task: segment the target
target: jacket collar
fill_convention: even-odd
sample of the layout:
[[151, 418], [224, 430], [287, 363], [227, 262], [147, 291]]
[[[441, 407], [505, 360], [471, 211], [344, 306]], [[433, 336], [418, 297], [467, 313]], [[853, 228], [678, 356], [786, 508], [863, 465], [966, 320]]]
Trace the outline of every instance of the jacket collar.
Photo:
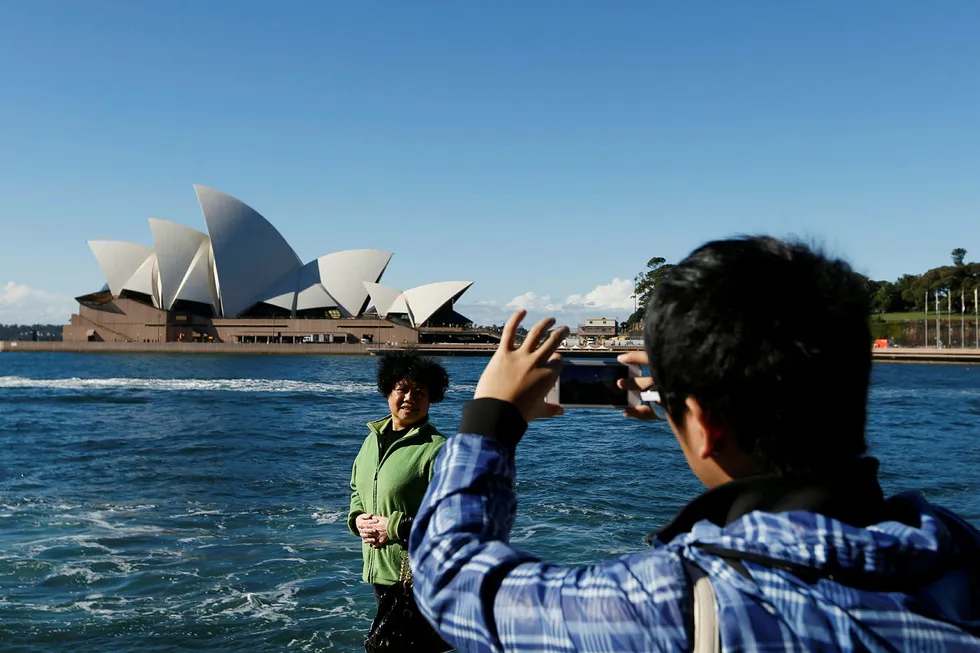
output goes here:
[[706, 520], [723, 527], [754, 511], [777, 513], [797, 510], [817, 513], [829, 518], [860, 527], [881, 521], [885, 508], [884, 495], [877, 480], [878, 460], [872, 457], [865, 457], [843, 465], [831, 476], [779, 476], [774, 474], [760, 475], [732, 481], [707, 491], [686, 505], [668, 525], [648, 536], [648, 541], [658, 540], [666, 544], [679, 535], [689, 532], [698, 521]]
[[[393, 417], [389, 415], [386, 417], [367, 423], [368, 428], [378, 436], [380, 437], [390, 425]], [[420, 421], [412, 425], [404, 437], [412, 436], [432, 428], [429, 423], [429, 417], [428, 415]]]

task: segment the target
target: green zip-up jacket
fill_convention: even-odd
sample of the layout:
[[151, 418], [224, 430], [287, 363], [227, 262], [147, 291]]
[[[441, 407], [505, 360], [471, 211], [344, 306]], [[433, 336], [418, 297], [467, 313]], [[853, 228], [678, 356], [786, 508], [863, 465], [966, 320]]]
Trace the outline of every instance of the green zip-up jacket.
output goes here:
[[416, 427], [390, 445], [383, 458], [379, 460], [380, 437], [393, 419], [389, 416], [367, 424], [370, 431], [354, 461], [350, 485], [352, 490], [348, 525], [351, 532], [359, 536], [355, 523], [356, 516], [365, 513], [388, 517], [387, 533], [389, 540], [380, 550], [362, 542], [363, 579], [366, 583], [390, 585], [398, 582], [403, 558], [407, 551], [408, 541], [399, 539], [399, 527], [403, 519], [414, 517], [419, 508], [433, 473], [435, 457], [446, 440], [428, 421]]

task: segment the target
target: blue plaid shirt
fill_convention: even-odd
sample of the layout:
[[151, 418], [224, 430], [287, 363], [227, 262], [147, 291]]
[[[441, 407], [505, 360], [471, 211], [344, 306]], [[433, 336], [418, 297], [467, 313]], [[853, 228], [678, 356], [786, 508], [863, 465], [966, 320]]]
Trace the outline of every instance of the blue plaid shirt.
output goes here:
[[[918, 528], [894, 520], [861, 529], [809, 512], [751, 512], [722, 528], [704, 519], [666, 544], [657, 542], [653, 549], [588, 567], [570, 568], [542, 562], [508, 544], [516, 512], [514, 455], [510, 447], [490, 437], [464, 432], [450, 438], [437, 459], [435, 473], [410, 535], [410, 555], [415, 577], [415, 595], [423, 612], [445, 638], [462, 651], [561, 652], [690, 651], [693, 622], [692, 585], [682, 559], [706, 571], [716, 591], [721, 642], [725, 651], [980, 651], [980, 534], [963, 520], [912, 495], [902, 498], [921, 515]], [[885, 584], [927, 578], [914, 593], [852, 588], [834, 579], [834, 570], [839, 576], [858, 577]], [[806, 580], [778, 565], [750, 563], [753, 554], [820, 573], [820, 578]], [[745, 553], [747, 577], [713, 552], [717, 549]]]

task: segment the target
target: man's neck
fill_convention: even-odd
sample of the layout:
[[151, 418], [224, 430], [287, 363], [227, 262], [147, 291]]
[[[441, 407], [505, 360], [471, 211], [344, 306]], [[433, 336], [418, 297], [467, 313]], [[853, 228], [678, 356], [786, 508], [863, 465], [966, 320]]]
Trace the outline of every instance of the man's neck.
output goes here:
[[798, 510], [818, 513], [832, 519], [857, 526], [865, 526], [880, 521], [885, 510], [884, 496], [877, 479], [878, 462], [875, 458], [865, 457], [844, 465], [833, 474], [784, 476], [769, 474], [752, 476], [725, 483], [703, 493], [692, 501], [665, 527], [651, 536], [666, 543], [678, 535], [689, 531], [697, 521], [706, 520], [723, 527], [754, 511], [777, 513]]

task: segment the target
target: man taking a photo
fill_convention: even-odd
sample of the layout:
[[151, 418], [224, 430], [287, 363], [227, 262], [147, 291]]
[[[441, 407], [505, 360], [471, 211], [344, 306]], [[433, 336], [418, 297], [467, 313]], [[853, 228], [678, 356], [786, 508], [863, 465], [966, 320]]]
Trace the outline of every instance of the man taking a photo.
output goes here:
[[660, 401], [626, 411], [629, 417], [667, 420], [691, 469], [707, 488], [655, 536], [653, 549], [589, 567], [574, 568], [545, 563], [508, 544], [516, 506], [514, 490], [516, 448], [530, 420], [562, 414], [561, 407], [543, 402], [562, 368], [556, 349], [568, 332], [549, 319], [535, 325], [519, 348], [513, 342], [524, 312], [514, 314], [463, 415], [458, 434], [447, 441], [412, 531], [409, 546], [418, 605], [444, 638], [463, 651], [567, 651], [748, 650], [980, 651], [980, 533], [964, 520], [911, 492], [886, 500], [877, 480], [878, 461], [866, 455], [865, 425], [871, 362], [868, 297], [863, 279], [844, 262], [828, 258], [803, 245], [759, 237], [710, 242], [689, 255], [655, 288], [645, 320], [645, 352], [622, 356], [622, 361], [649, 365], [651, 378], [636, 379], [631, 389], [656, 389]]

